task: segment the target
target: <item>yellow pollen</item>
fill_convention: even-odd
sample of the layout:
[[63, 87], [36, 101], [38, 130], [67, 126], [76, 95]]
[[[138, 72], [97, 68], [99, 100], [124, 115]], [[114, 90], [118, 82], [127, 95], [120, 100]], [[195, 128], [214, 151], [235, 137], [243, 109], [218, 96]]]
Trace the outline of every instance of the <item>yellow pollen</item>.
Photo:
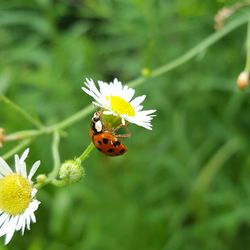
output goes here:
[[135, 111], [134, 109], [129, 102], [125, 101], [125, 100], [118, 96], [108, 96], [107, 98], [110, 102], [111, 108], [116, 114], [120, 115], [125, 114], [129, 116], [135, 116]]
[[28, 180], [26, 179], [22, 176], [18, 174], [14, 174], [3, 177], [0, 181], [0, 209], [5, 212], [9, 214], [14, 216], [20, 214], [22, 214], [26, 209], [31, 201], [32, 197], [31, 193], [32, 191], [32, 187]]

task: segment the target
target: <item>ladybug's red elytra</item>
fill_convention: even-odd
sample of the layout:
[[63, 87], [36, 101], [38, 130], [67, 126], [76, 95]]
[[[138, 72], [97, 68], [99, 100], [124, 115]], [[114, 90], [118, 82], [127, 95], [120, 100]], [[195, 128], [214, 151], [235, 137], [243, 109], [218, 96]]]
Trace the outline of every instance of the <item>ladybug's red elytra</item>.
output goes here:
[[126, 151], [127, 153], [127, 148], [118, 138], [119, 136], [115, 134], [115, 133], [105, 129], [101, 120], [99, 112], [95, 112], [93, 117], [92, 119], [90, 131], [90, 137], [93, 143], [98, 150], [104, 154], [110, 156], [116, 156], [123, 155]]

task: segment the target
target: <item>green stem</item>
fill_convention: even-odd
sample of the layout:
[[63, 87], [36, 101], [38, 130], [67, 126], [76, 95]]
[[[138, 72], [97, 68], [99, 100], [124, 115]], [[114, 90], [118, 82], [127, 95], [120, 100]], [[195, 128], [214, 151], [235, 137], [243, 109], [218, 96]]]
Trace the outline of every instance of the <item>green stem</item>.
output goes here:
[[49, 175], [49, 178], [52, 179], [56, 178], [58, 174], [61, 163], [60, 158], [59, 148], [60, 138], [58, 130], [57, 132], [56, 130], [53, 134], [52, 150], [52, 154], [54, 163], [54, 165], [53, 169]]
[[51, 126], [46, 127], [44, 130], [45, 131], [48, 133], [50, 133], [56, 130], [64, 129], [64, 128], [68, 127], [77, 122], [88, 115], [89, 114], [95, 110], [95, 107], [93, 105], [89, 105], [87, 106], [81, 110], [77, 112], [71, 116], [60, 122]]
[[216, 174], [226, 161], [235, 153], [240, 149], [239, 145], [240, 145], [238, 141], [234, 139], [231, 139], [220, 148], [209, 161], [202, 169], [201, 172], [194, 183], [193, 187], [192, 194], [202, 193], [207, 189]]
[[247, 33], [246, 46], [246, 62], [245, 71], [248, 71], [249, 73], [250, 69], [250, 20], [249, 18], [248, 25]]
[[7, 105], [19, 114], [25, 119], [35, 126], [35, 127], [39, 129], [42, 128], [42, 124], [37, 120], [35, 119], [29, 114], [19, 106], [11, 101], [11, 100], [6, 97], [2, 95], [0, 96], [0, 100], [1, 100]]
[[[44, 134], [46, 133], [44, 129], [40, 129], [42, 130], [26, 130], [20, 131], [10, 134], [6, 135], [5, 137], [5, 141], [11, 141], [22, 140], [26, 138], [28, 138], [35, 137], [39, 135]], [[52, 130], [51, 132], [53, 132]]]
[[1, 157], [6, 160], [8, 159], [16, 153], [18, 152], [29, 145], [30, 144], [32, 140], [29, 138], [27, 139], [22, 141], [16, 146], [7, 152]]
[[76, 159], [82, 162], [85, 161], [85, 160], [89, 155], [94, 148], [95, 147], [93, 143], [91, 142], [87, 148], [86, 147], [85, 151]]
[[41, 182], [39, 182], [35, 184], [35, 188], [40, 189], [44, 186], [50, 183], [56, 186], [63, 186], [65, 183], [63, 181], [59, 180], [56, 179], [60, 168], [61, 163], [60, 158], [59, 148], [60, 138], [59, 132], [56, 130], [55, 132], [54, 130], [53, 136], [52, 149], [51, 147], [52, 152], [53, 160], [54, 163], [52, 171], [48, 174], [48, 177], [45, 176], [45, 179]]
[[129, 82], [128, 81], [128, 86], [135, 87], [141, 84], [147, 79], [151, 79], [159, 76], [168, 72], [185, 63], [200, 53], [214, 44], [222, 38], [233, 30], [245, 23], [249, 18], [249, 15], [244, 15], [228, 24], [218, 31], [211, 35], [205, 39], [200, 43], [193, 48], [188, 51], [181, 56], [166, 64], [152, 71], [150, 75], [146, 78], [144, 77], [140, 77], [136, 79]]
[[94, 111], [94, 106], [92, 105], [88, 105], [88, 106], [69, 117], [62, 121], [56, 124], [49, 126], [41, 128], [43, 129], [37, 130], [29, 130], [19, 131], [5, 136], [5, 140], [8, 141], [17, 140], [21, 140], [26, 138], [35, 137], [44, 134], [48, 134], [52, 133], [56, 130], [58, 130], [63, 129], [68, 127], [85, 117], [93, 111]]

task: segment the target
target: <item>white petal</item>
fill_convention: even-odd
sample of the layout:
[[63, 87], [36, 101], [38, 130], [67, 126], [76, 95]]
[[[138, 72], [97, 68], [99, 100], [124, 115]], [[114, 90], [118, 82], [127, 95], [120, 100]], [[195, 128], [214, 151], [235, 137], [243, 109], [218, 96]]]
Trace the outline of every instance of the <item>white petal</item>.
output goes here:
[[30, 215], [27, 215], [26, 218], [26, 225], [28, 230], [30, 230]]
[[26, 159], [29, 153], [29, 148], [27, 148], [22, 155], [20, 159], [20, 161], [23, 161], [23, 163]]
[[135, 107], [135, 111], [137, 112], [143, 109], [143, 106], [141, 105], [137, 105], [139, 106]]
[[31, 194], [32, 198], [36, 195], [37, 191], [37, 189], [33, 188]]
[[89, 89], [88, 91], [87, 89], [83, 87], [82, 89], [85, 91], [87, 90], [86, 94], [88, 92], [89, 92], [88, 94], [93, 97], [93, 98], [97, 100], [98, 99], [102, 99], [102, 96], [100, 92], [97, 88], [93, 80], [91, 78], [90, 80], [86, 78], [87, 82], [85, 82], [85, 84]]
[[14, 157], [15, 161], [15, 165], [16, 173], [20, 173], [20, 161], [18, 155], [15, 155]]
[[6, 220], [7, 218], [8, 220], [9, 216], [7, 213], [3, 213], [0, 217], [0, 228]]
[[134, 95], [135, 91], [134, 89], [130, 88], [129, 88], [127, 92], [129, 92], [127, 94], [128, 98], [127, 96], [127, 101], [130, 102]]
[[26, 221], [24, 216], [23, 220], [24, 220], [22, 225], [22, 229], [21, 230], [23, 236], [25, 229], [26, 225]]
[[27, 175], [26, 164], [25, 162], [21, 162], [20, 169], [20, 173], [23, 177], [27, 179]]
[[10, 215], [8, 215], [1, 227], [0, 230], [0, 237], [1, 237], [6, 234], [7, 230], [6, 232], [8, 225], [8, 224], [11, 218]]
[[[119, 81], [118, 80], [116, 77], [113, 82], [114, 87], [118, 90], [122, 90], [122, 83]], [[111, 83], [112, 85], [112, 82]]]
[[[155, 110], [146, 110], [138, 112], [138, 114], [142, 115], [146, 115], [146, 116], [155, 112], [157, 111]], [[152, 115], [155, 116], [157, 115]]]
[[36, 161], [33, 165], [28, 176], [28, 180], [31, 181], [32, 178], [35, 173], [40, 165], [41, 162], [40, 161]]
[[23, 222], [25, 225], [25, 221], [23, 215], [20, 215], [19, 218], [16, 228], [17, 232], [18, 231], [23, 227]]
[[104, 99], [107, 95], [110, 95], [111, 94], [110, 90], [111, 92], [110, 86], [106, 83], [102, 81], [98, 81], [99, 89], [100, 87], [100, 92]]
[[12, 237], [16, 229], [17, 224], [18, 220], [18, 216], [14, 216], [16, 217], [12, 217], [9, 222], [6, 235], [5, 241], [5, 245], [8, 244]]
[[30, 216], [32, 222], [35, 223], [36, 222], [36, 218], [34, 213], [31, 213]]
[[27, 222], [27, 220], [26, 222], [27, 217], [29, 217], [29, 212], [27, 208], [23, 214], [22, 215], [22, 220], [19, 225], [18, 223], [18, 230], [20, 230], [19, 228], [21, 227], [22, 236], [23, 235], [27, 225], [26, 226]]
[[34, 199], [29, 205], [28, 210], [31, 212], [33, 212], [37, 210], [40, 203], [38, 200]]
[[137, 107], [139, 105], [145, 100], [146, 96], [147, 95], [143, 95], [138, 97], [137, 97], [129, 103], [134, 107]]
[[5, 175], [9, 175], [13, 173], [13, 172], [9, 166], [4, 160], [1, 156], [0, 158], [0, 173], [5, 176]]
[[114, 112], [107, 110], [103, 111], [103, 114], [108, 115], [114, 114], [112, 113]]
[[126, 119], [122, 118], [122, 125], [125, 125], [125, 120]]
[[103, 105], [93, 101], [92, 103], [96, 106], [97, 106], [101, 108], [103, 108], [105, 106]]

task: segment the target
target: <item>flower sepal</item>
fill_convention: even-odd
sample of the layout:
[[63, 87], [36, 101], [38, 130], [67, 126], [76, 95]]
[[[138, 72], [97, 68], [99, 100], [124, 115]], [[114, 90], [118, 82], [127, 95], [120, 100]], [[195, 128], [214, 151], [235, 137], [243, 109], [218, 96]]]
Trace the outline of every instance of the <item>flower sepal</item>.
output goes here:
[[103, 110], [100, 115], [102, 122], [104, 126], [107, 130], [114, 130], [118, 129], [123, 126], [126, 127], [129, 125], [129, 122], [125, 121], [124, 125], [120, 116], [116, 116], [112, 114], [105, 114], [105, 110]]

